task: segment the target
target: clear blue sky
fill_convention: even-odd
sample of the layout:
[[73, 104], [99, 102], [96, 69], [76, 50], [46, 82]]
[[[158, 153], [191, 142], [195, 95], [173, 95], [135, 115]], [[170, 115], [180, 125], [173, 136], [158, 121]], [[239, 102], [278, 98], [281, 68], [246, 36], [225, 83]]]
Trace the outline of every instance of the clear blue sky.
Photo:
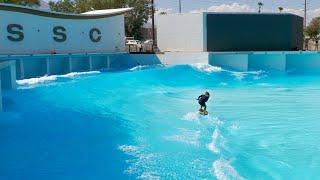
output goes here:
[[[276, 11], [279, 6], [286, 8], [299, 9], [305, 8], [304, 7], [304, 0], [181, 0], [182, 2], [182, 11], [184, 12], [188, 12], [194, 9], [207, 8], [214, 5], [228, 4], [237, 3], [242, 4], [246, 4], [252, 7], [252, 8], [256, 8], [257, 7], [257, 3], [260, 1], [264, 3], [264, 5], [263, 9], [266, 11]], [[178, 10], [178, 4], [179, 0], [155, 0], [155, 1], [157, 8], [162, 8], [167, 9], [169, 8], [173, 10], [173, 12], [177, 12]], [[316, 9], [320, 8], [320, 0], [308, 0], [308, 5], [310, 10]]]

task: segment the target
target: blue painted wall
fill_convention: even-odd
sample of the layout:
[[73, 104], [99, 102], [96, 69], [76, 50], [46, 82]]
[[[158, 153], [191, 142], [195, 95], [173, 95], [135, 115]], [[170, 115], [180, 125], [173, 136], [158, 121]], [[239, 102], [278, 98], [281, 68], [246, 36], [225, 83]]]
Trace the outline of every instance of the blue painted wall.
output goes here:
[[320, 53], [318, 52], [287, 51], [289, 52], [258, 52], [236, 53], [238, 52], [230, 53], [210, 53], [209, 58], [209, 64], [229, 69], [240, 71], [260, 70], [271, 71], [280, 71], [284, 72], [291, 71], [298, 71], [302, 72], [307, 71], [320, 71]]

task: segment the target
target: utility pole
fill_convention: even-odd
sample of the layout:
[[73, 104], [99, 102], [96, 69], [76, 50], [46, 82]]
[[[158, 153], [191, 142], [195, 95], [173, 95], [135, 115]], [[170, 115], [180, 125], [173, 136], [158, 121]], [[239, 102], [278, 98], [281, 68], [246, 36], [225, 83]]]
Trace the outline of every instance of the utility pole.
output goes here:
[[304, 30], [306, 28], [307, 24], [307, 0], [305, 0], [304, 7]]
[[179, 12], [181, 15], [181, 0], [179, 0]]
[[151, 0], [152, 5], [151, 3], [152, 8], [151, 12], [152, 10], [152, 41], [153, 39], [152, 48], [152, 52], [154, 52], [155, 42], [155, 26], [154, 21], [155, 23], [154, 16], [155, 11], [154, 6], [154, 0]]

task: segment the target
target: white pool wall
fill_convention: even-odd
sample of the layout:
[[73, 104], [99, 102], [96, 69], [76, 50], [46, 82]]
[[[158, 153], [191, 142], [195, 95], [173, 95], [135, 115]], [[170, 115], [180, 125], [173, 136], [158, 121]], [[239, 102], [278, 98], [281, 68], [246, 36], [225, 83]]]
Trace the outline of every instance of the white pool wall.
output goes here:
[[163, 54], [159, 54], [158, 57], [163, 64], [186, 64], [203, 63], [208, 63], [208, 59], [209, 53], [205, 52], [167, 52]]
[[318, 52], [289, 51], [287, 52], [246, 52], [212, 53], [209, 54], [209, 64], [212, 65], [234, 70], [239, 71], [261, 70], [272, 71], [279, 71], [283, 72], [292, 71], [320, 71], [320, 53]]
[[286, 69], [286, 55], [283, 51], [283, 53], [272, 53], [262, 52], [260, 53], [253, 53], [248, 55], [248, 65], [247, 70], [266, 70], [281, 71], [285, 71]]
[[0, 75], [0, 112], [4, 111], [3, 110], [3, 108], [2, 105], [3, 107], [2, 102], [2, 93], [1, 80], [1, 72]]
[[15, 89], [16, 87], [16, 71], [15, 62], [13, 61], [0, 61], [0, 112], [1, 112], [3, 108], [2, 103], [2, 90], [5, 89]]

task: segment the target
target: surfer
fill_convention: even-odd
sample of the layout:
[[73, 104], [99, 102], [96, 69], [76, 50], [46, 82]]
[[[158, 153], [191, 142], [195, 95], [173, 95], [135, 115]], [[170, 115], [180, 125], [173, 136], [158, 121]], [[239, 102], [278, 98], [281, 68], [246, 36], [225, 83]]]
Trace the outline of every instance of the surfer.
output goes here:
[[207, 114], [206, 107], [206, 103], [209, 99], [210, 95], [209, 92], [205, 92], [205, 93], [201, 95], [197, 98], [198, 102], [199, 103], [201, 107], [200, 106], [199, 112], [202, 113]]

